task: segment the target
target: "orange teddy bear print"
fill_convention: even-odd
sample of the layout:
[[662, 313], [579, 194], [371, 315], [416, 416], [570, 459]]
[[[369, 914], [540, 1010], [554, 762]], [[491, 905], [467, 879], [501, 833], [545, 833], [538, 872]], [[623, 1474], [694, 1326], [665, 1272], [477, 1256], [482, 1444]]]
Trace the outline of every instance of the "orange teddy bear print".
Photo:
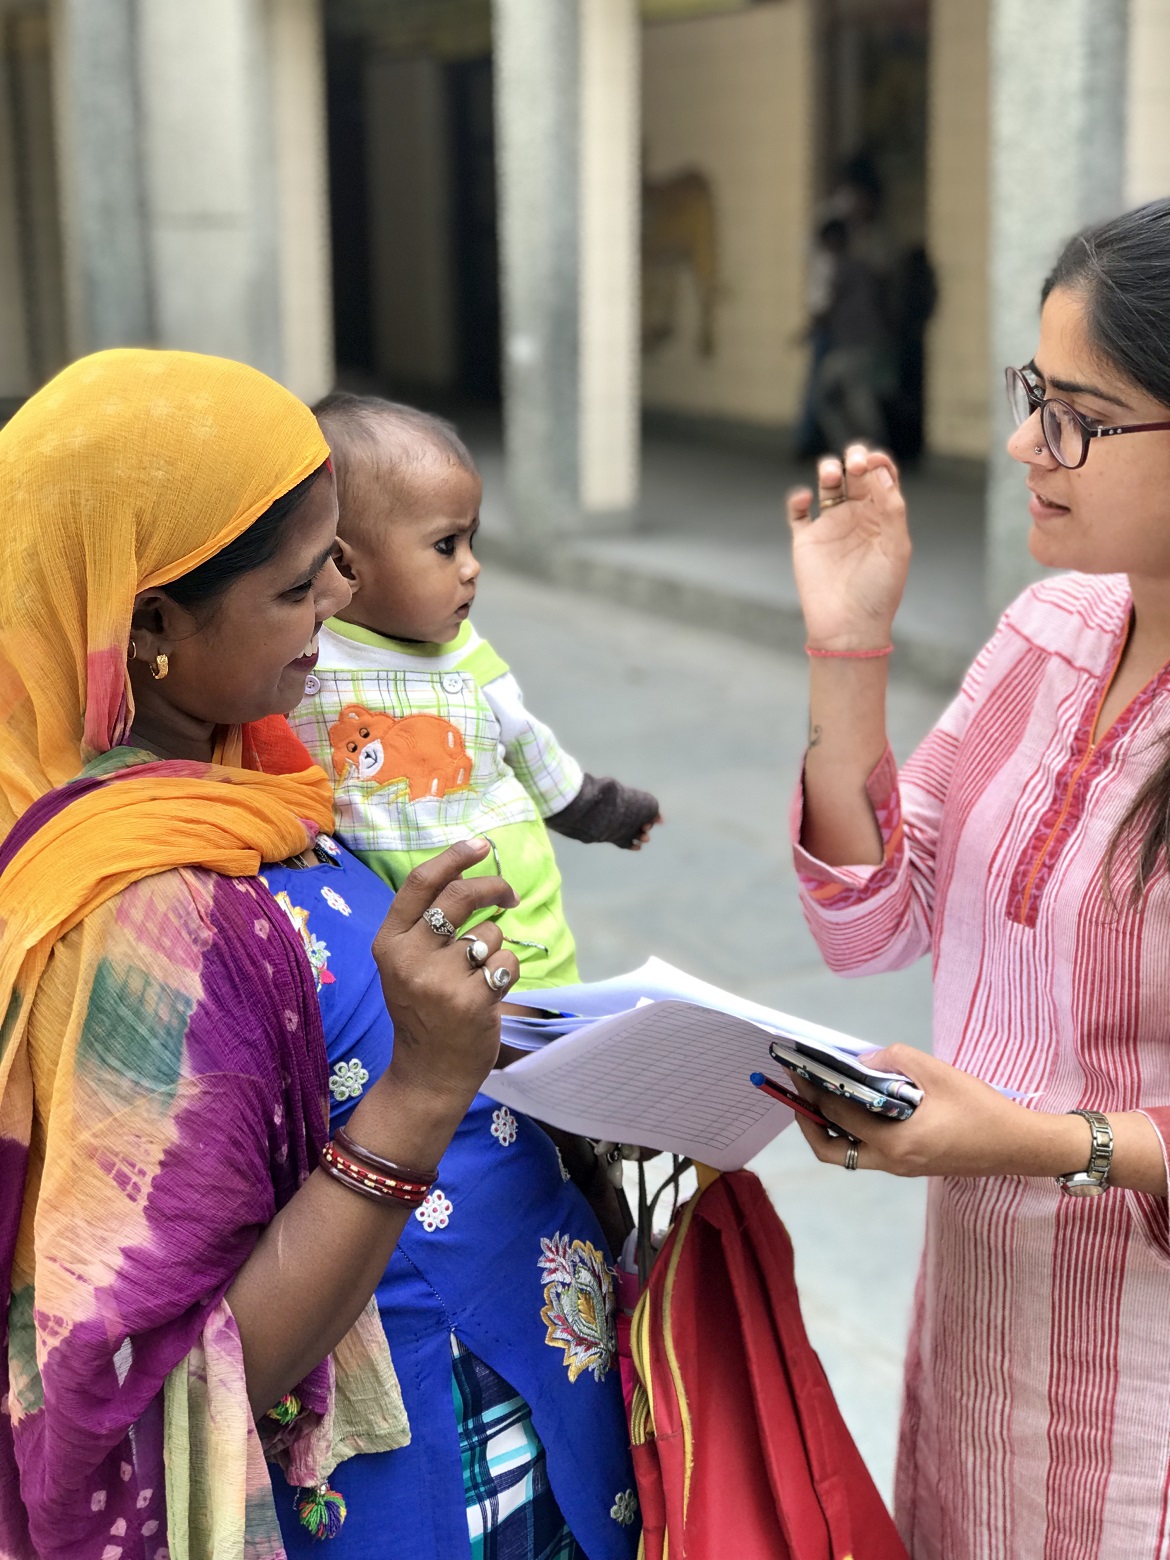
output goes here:
[[471, 765], [461, 732], [450, 722], [437, 715], [414, 714], [398, 719], [354, 705], [347, 705], [329, 731], [335, 773], [340, 778], [351, 765], [360, 780], [379, 787], [403, 780], [407, 781], [409, 801], [441, 797], [450, 792], [469, 788]]

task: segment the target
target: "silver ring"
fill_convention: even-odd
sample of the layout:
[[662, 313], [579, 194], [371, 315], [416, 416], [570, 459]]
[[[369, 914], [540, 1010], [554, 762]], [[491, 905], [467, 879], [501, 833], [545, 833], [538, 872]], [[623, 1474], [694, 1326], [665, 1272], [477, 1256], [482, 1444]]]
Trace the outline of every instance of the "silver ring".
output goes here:
[[466, 940], [469, 945], [466, 951], [469, 963], [473, 969], [483, 967], [490, 955], [490, 949], [487, 943], [473, 934], [465, 934], [460, 940]]
[[489, 989], [496, 994], [506, 989], [511, 983], [512, 977], [510, 971], [503, 967], [499, 967], [493, 970], [484, 967], [482, 972]]
[[422, 919], [436, 935], [447, 938], [455, 937], [457, 929], [438, 905], [429, 908], [422, 914]]
[[844, 1162], [844, 1168], [848, 1171], [856, 1171], [858, 1167], [859, 1145], [855, 1142], [850, 1142], [846, 1150]]

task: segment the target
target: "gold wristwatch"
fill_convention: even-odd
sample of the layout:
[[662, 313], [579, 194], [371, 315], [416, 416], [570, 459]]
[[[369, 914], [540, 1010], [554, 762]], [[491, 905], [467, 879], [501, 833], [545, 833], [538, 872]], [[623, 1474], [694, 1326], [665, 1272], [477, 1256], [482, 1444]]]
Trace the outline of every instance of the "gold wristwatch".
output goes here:
[[1108, 1190], [1108, 1180], [1111, 1168], [1113, 1149], [1113, 1131], [1107, 1117], [1098, 1111], [1079, 1109], [1068, 1113], [1080, 1116], [1089, 1124], [1092, 1135], [1092, 1147], [1088, 1165], [1085, 1170], [1057, 1176], [1057, 1183], [1063, 1192], [1075, 1196], [1096, 1196]]

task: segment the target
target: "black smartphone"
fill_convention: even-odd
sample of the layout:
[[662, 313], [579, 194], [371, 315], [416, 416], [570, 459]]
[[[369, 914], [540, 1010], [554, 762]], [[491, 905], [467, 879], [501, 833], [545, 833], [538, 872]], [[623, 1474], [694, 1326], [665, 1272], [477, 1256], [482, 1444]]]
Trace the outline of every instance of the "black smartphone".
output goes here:
[[916, 1107], [914, 1103], [881, 1092], [830, 1066], [826, 1060], [811, 1058], [784, 1041], [773, 1040], [769, 1047], [771, 1057], [790, 1072], [796, 1074], [815, 1086], [858, 1104], [872, 1113], [896, 1120], [907, 1120]]

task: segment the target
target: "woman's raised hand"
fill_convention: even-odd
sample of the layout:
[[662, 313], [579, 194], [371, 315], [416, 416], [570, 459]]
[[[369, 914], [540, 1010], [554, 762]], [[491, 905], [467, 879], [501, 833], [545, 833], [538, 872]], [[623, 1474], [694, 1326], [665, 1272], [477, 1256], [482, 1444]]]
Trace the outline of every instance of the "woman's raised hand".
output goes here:
[[[477, 968], [468, 958], [469, 942], [438, 934], [423, 918], [425, 911], [436, 907], [456, 929], [477, 912], [492, 905], [510, 909], [518, 900], [504, 878], [493, 876], [462, 877], [464, 872], [485, 858], [490, 848], [486, 839], [461, 841], [413, 870], [404, 881], [372, 947], [395, 1032], [393, 1059], [387, 1076], [441, 1110], [445, 1104], [462, 1116], [497, 1058], [500, 1033], [499, 1001], [519, 975], [516, 956], [502, 949], [502, 932], [492, 921], [478, 922], [474, 933], [489, 949], [486, 965]], [[484, 973], [495, 974], [500, 985], [490, 985]]]
[[910, 555], [910, 541], [896, 467], [887, 455], [858, 444], [847, 449], [844, 465], [835, 457], [823, 457], [818, 468], [820, 515], [811, 519], [812, 490], [796, 489], [788, 497], [788, 517], [793, 536], [794, 570], [810, 645], [831, 650], [877, 649], [887, 645], [906, 579]]

